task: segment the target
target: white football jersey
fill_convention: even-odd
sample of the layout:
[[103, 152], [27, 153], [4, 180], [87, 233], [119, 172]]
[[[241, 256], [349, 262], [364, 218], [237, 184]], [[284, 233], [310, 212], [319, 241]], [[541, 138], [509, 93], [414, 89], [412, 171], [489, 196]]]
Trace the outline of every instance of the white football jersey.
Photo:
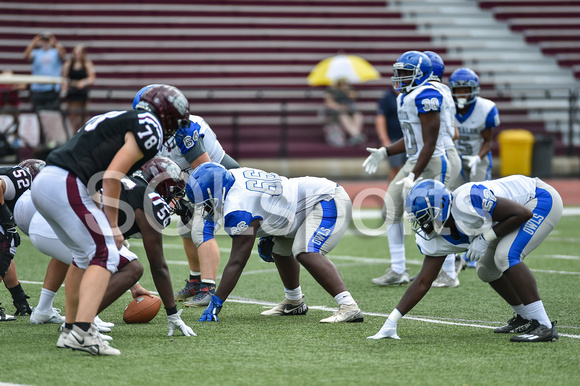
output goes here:
[[[408, 161], [416, 162], [420, 152], [424, 145], [422, 133], [422, 129], [419, 115], [433, 111], [441, 111], [441, 107], [443, 103], [443, 97], [440, 91], [433, 85], [428, 83], [407, 94], [402, 93], [397, 96], [398, 116], [403, 134]], [[442, 142], [438, 139], [436, 147], [433, 153], [432, 157], [439, 157], [445, 154], [445, 150]]]
[[224, 229], [231, 236], [235, 236], [243, 232], [254, 219], [261, 219], [261, 224], [257, 236], [273, 235], [293, 237], [306, 216], [316, 204], [323, 200], [333, 198], [337, 184], [327, 179], [312, 177], [288, 178], [253, 168], [230, 169], [235, 178], [235, 182], [227, 194], [224, 205]]
[[488, 230], [493, 226], [492, 216], [498, 197], [505, 198], [523, 205], [536, 197], [536, 184], [535, 179], [521, 175], [512, 175], [501, 179], [467, 183], [456, 189], [453, 193], [453, 200], [451, 212], [461, 236], [455, 240], [450, 234], [448, 228], [443, 229], [442, 234], [431, 240], [425, 240], [416, 234], [416, 243], [423, 254], [434, 256], [444, 256], [451, 253], [460, 253], [466, 251], [474, 238]]
[[455, 119], [456, 109], [453, 97], [451, 91], [447, 85], [436, 81], [432, 81], [431, 84], [441, 92], [443, 99], [440, 116], [441, 122], [440, 131], [438, 141], [442, 141], [443, 146], [446, 150], [455, 146], [453, 139], [455, 132]]
[[481, 133], [486, 129], [499, 126], [500, 122], [498, 111], [494, 102], [484, 98], [476, 97], [475, 101], [469, 108], [465, 115], [456, 114], [455, 118], [459, 134], [459, 138], [456, 145], [458, 150], [461, 155], [478, 155], [484, 141]]
[[191, 150], [197, 145], [199, 138], [203, 137], [203, 143], [206, 151], [212, 162], [220, 163], [224, 157], [225, 152], [217, 139], [216, 135], [204, 119], [201, 116], [189, 115], [190, 125], [184, 130], [183, 137], [177, 140], [175, 135], [168, 139], [160, 152], [160, 155], [170, 158], [179, 165], [181, 169], [191, 174], [191, 163], [185, 158], [184, 154]]

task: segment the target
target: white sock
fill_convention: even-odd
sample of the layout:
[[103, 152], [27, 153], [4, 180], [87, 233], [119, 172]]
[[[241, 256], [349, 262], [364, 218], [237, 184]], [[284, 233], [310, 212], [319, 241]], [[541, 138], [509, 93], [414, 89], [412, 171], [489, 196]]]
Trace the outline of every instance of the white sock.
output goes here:
[[201, 283], [207, 284], [211, 284], [215, 285], [215, 280], [209, 279], [203, 279], [202, 278]]
[[404, 231], [404, 225], [402, 221], [387, 226], [387, 236], [389, 244], [390, 253], [391, 257], [391, 268], [395, 273], [400, 274], [404, 272], [406, 268], [405, 261], [405, 249], [404, 242], [405, 238]]
[[522, 304], [518, 304], [520, 305], [511, 305], [511, 306], [515, 313], [519, 315], [523, 318], [527, 320], [529, 320], [529, 318], [526, 312], [526, 309], [524, 305]]
[[42, 287], [40, 297], [38, 305], [36, 308], [40, 311], [44, 312], [49, 311], [52, 307], [54, 298], [56, 294], [56, 292], [43, 288]]
[[190, 275], [193, 276], [201, 276], [201, 272], [194, 271], [190, 270]]
[[337, 302], [339, 306], [345, 304], [350, 304], [355, 303], [355, 301], [351, 295], [349, 291], [343, 291], [335, 296], [334, 298]]
[[396, 325], [403, 315], [402, 314], [396, 307], [390, 314], [388, 318], [388, 320], [392, 321], [395, 325]]
[[543, 303], [541, 300], [534, 302], [524, 306], [526, 310], [529, 319], [535, 319], [541, 324], [551, 328], [552, 324], [547, 314], [543, 305]]
[[455, 265], [455, 254], [449, 254], [445, 259], [442, 269], [451, 279], [455, 279], [457, 275], [456, 276]]
[[289, 300], [300, 300], [303, 298], [303, 294], [299, 285], [297, 288], [293, 289], [288, 289], [284, 287], [285, 295], [285, 297]]

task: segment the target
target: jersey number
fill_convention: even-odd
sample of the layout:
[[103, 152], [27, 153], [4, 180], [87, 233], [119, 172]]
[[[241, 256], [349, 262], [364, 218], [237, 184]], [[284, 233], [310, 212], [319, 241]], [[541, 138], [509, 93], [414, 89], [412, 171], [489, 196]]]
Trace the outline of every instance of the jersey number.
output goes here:
[[406, 147], [408, 156], [411, 156], [417, 153], [418, 148], [414, 132], [413, 132], [411, 124], [408, 122], [402, 122], [401, 126], [404, 136], [404, 140]]
[[25, 170], [21, 169], [18, 169], [13, 171], [13, 175], [16, 180], [17, 186], [19, 190], [25, 190], [29, 188], [30, 186], [30, 179], [28, 178], [28, 174]]
[[264, 193], [271, 195], [281, 195], [283, 191], [282, 186], [282, 181], [280, 177], [275, 173], [267, 173], [262, 171], [252, 170], [246, 170], [243, 174], [246, 179], [246, 187], [248, 190], [257, 192]]

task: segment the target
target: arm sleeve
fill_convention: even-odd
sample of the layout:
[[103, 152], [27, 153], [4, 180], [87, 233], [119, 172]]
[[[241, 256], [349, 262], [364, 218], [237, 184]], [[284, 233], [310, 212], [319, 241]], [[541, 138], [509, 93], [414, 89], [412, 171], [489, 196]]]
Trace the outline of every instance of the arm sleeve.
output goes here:
[[441, 107], [443, 99], [442, 94], [438, 90], [431, 88], [427, 88], [421, 91], [415, 98], [415, 104], [417, 108], [418, 114], [426, 113], [436, 111], [441, 111]]

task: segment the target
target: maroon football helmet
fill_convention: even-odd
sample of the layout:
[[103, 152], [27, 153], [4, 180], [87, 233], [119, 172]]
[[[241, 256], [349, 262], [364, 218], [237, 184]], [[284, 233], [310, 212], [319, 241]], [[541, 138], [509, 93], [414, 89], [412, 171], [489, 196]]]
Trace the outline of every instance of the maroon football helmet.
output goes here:
[[32, 179], [33, 180], [40, 171], [46, 164], [45, 161], [38, 159], [27, 159], [18, 164], [18, 166], [27, 171], [31, 175]]
[[172, 201], [183, 197], [185, 193], [185, 187], [188, 176], [176, 163], [167, 157], [155, 156], [134, 173], [145, 180], [151, 187], [157, 191], [162, 198], [170, 205]]
[[153, 85], [142, 94], [140, 100], [135, 107], [135, 109], [143, 109], [155, 115], [159, 120], [162, 126], [164, 133], [164, 141], [168, 139], [178, 128], [187, 126], [189, 123], [189, 105], [188, 101], [181, 91], [175, 87], [167, 85]]

